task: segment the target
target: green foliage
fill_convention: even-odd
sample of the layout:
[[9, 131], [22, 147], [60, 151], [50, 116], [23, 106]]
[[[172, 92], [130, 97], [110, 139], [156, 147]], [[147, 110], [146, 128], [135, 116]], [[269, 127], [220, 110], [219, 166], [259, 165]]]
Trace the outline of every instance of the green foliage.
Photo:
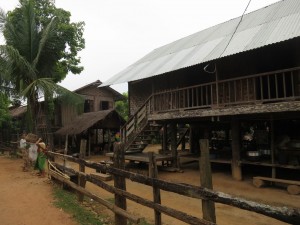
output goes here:
[[72, 72], [74, 75], [80, 73], [83, 69], [80, 65], [80, 57], [77, 56], [78, 52], [82, 50], [85, 46], [85, 41], [83, 37], [84, 26], [84, 22], [72, 23], [70, 21], [71, 14], [67, 11], [55, 7], [53, 1], [45, 0], [20, 0], [20, 6], [8, 14], [4, 28], [4, 35], [8, 46], [12, 46], [19, 51], [20, 55], [24, 57], [34, 68], [39, 73], [38, 77], [49, 77], [53, 79], [55, 83], [59, 82], [65, 78], [68, 72]]
[[[44, 96], [46, 103], [46, 110], [50, 116], [53, 114], [53, 99], [59, 96], [66, 96], [74, 94], [56, 84], [65, 78], [68, 72], [76, 74], [80, 73], [83, 69], [80, 65], [80, 59], [77, 55], [84, 47], [85, 42], [83, 36], [84, 22], [74, 23], [70, 22], [70, 13], [62, 9], [56, 8], [53, 1], [49, 0], [19, 0], [19, 6], [7, 14], [0, 10], [0, 30], [2, 31], [6, 41], [6, 45], [0, 45], [0, 81], [1, 85], [14, 94], [27, 100], [27, 110], [28, 126], [34, 128], [36, 125], [38, 99]], [[78, 99], [78, 95], [69, 98]], [[79, 103], [75, 101], [74, 105]], [[33, 131], [30, 127], [29, 131]]]
[[8, 111], [9, 103], [10, 103], [8, 98], [5, 94], [1, 93], [0, 94], [0, 126], [1, 130], [3, 128], [11, 125], [11, 116], [9, 114], [9, 109]]
[[72, 216], [79, 224], [84, 225], [101, 225], [103, 224], [95, 214], [89, 211], [78, 203], [77, 198], [77, 196], [71, 193], [55, 187], [54, 192], [55, 200], [54, 205], [59, 208], [61, 208], [66, 212], [72, 215]]
[[117, 112], [127, 121], [128, 119], [129, 110], [128, 99], [128, 94], [126, 91], [124, 94], [123, 92], [124, 99], [116, 102], [115, 105], [117, 106], [115, 107]]
[[[103, 223], [100, 221], [105, 221], [106, 216], [102, 215], [98, 216], [90, 211], [86, 208], [79, 204], [77, 200], [77, 196], [69, 192], [63, 190], [57, 187], [54, 190], [54, 194], [55, 200], [54, 205], [59, 208], [61, 208], [66, 212], [72, 215], [72, 216], [79, 224], [84, 225], [99, 225], [106, 224], [108, 223]], [[147, 222], [143, 217], [139, 224], [144, 225], [151, 225], [151, 224]], [[113, 198], [108, 198], [110, 199], [105, 199], [109, 202], [114, 204], [115, 199]], [[128, 221], [128, 225], [131, 225], [132, 223]]]

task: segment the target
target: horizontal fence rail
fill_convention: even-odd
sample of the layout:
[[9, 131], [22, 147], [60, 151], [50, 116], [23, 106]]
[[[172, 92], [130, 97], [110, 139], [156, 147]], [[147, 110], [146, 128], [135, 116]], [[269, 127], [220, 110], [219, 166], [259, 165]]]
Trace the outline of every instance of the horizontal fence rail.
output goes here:
[[[300, 209], [284, 207], [276, 207], [251, 201], [236, 197], [220, 192], [192, 185], [180, 183], [174, 183], [154, 178], [152, 178], [139, 174], [116, 168], [89, 161], [87, 161], [69, 156], [51, 152], [48, 154], [53, 157], [59, 157], [100, 171], [106, 173], [106, 172], [117, 176], [123, 177], [135, 182], [158, 188], [162, 190], [175, 193], [192, 198], [209, 200], [211, 201], [228, 205], [242, 209], [254, 212], [291, 224], [297, 224], [300, 220]], [[99, 180], [96, 181], [93, 176], [56, 164], [61, 170], [65, 171], [85, 177], [87, 181], [91, 182], [112, 193], [117, 193], [131, 200], [181, 220], [190, 224], [215, 224], [210, 222], [200, 219], [161, 205], [134, 195], [124, 190], [114, 188]], [[183, 218], [189, 218], [187, 219], [182, 219]]]

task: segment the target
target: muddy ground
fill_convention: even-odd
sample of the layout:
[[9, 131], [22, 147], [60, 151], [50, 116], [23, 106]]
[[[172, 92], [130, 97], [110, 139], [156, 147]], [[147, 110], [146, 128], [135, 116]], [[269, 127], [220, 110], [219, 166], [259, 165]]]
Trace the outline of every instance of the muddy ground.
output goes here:
[[[1, 167], [0, 174], [0, 220], [2, 225], [37, 225], [41, 224], [50, 225], [55, 224], [74, 225], [77, 223], [72, 220], [71, 216], [58, 209], [53, 206], [52, 185], [47, 179], [39, 178], [30, 172], [22, 172], [21, 166], [22, 164], [22, 159], [12, 159], [7, 156], [0, 156], [0, 163]], [[284, 188], [278, 187], [267, 187], [258, 189], [252, 185], [252, 175], [250, 171], [243, 181], [236, 181], [231, 178], [230, 169], [228, 166], [217, 166], [213, 168], [213, 185], [215, 190], [250, 200], [272, 205], [277, 206], [284, 206], [300, 208], [300, 195], [289, 195]], [[246, 225], [266, 225], [270, 224], [275, 225], [282, 225], [286, 223], [254, 213], [221, 204], [216, 204], [217, 224]], [[175, 194], [161, 191], [162, 204], [201, 218], [201, 201], [199, 200], [185, 197]], [[186, 162], [182, 164], [183, 173], [159, 171], [159, 178], [173, 182], [186, 183], [196, 185], [200, 185], [200, 180], [198, 166], [198, 162]], [[129, 212], [144, 218], [149, 222], [153, 224], [153, 211], [145, 207], [130, 201], [127, 202]], [[139, 196], [152, 200], [152, 188], [129, 181], [126, 182], [127, 190]], [[103, 198], [108, 200], [113, 198], [113, 195], [88, 182], [86, 188]], [[179, 225], [184, 223], [170, 217], [162, 215], [163, 224], [171, 225]], [[147, 166], [135, 164], [130, 170], [134, 172], [143, 173], [147, 173]], [[103, 156], [98, 156], [89, 160], [98, 161], [108, 158]], [[75, 168], [78, 166], [71, 163], [66, 164], [71, 167]], [[87, 173], [96, 171], [90, 169], [86, 169]], [[102, 212], [112, 215], [107, 209]], [[108, 181], [109, 184], [113, 184], [113, 181]]]

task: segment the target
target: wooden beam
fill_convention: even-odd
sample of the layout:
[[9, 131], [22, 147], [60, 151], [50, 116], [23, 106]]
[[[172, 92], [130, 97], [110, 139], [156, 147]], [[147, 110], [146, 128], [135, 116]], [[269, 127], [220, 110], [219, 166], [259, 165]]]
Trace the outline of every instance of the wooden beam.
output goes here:
[[172, 166], [176, 168], [178, 167], [178, 160], [177, 143], [177, 124], [173, 122], [171, 123], [170, 124], [170, 131], [171, 147], [171, 154], [173, 159], [172, 160]]
[[[271, 135], [271, 161], [272, 165], [274, 165], [275, 161], [275, 129], [273, 116], [271, 115], [270, 121], [271, 125], [270, 129]], [[276, 168], [275, 166], [272, 166], [272, 178], [276, 178]]]
[[[80, 146], [80, 153], [79, 157], [80, 159], [84, 159], [86, 154], [86, 142], [88, 142], [84, 139], [81, 139]], [[78, 185], [84, 188], [85, 188], [86, 182], [85, 177], [80, 175], [78, 177]], [[83, 173], [85, 172], [85, 167], [84, 163], [79, 163], [79, 171]], [[80, 192], [77, 193], [79, 203], [80, 202], [83, 202], [84, 198], [84, 195]]]
[[[200, 142], [201, 155], [200, 160], [200, 180], [201, 186], [202, 188], [213, 189], [211, 168], [209, 160], [209, 143], [208, 139], [201, 139]], [[203, 198], [202, 203], [202, 207], [203, 219], [204, 219], [211, 222], [216, 223], [215, 205], [214, 202]]]
[[231, 122], [232, 134], [232, 141], [231, 145], [232, 151], [232, 165], [231, 163], [232, 177], [236, 180], [242, 180], [242, 172], [240, 162], [239, 164], [240, 158], [240, 123], [238, 120], [234, 119], [233, 118]]
[[167, 132], [168, 134], [167, 129], [167, 125], [166, 122], [163, 126], [163, 129], [162, 140], [163, 138], [162, 143], [162, 150], [163, 154], [167, 154], [168, 150], [168, 137]]
[[[149, 152], [148, 154], [149, 158], [149, 177], [156, 179], [158, 178], [158, 171], [155, 157], [153, 152]], [[160, 190], [158, 187], [154, 186], [153, 187], [153, 197], [154, 203], [159, 204], [161, 204], [161, 199]], [[155, 225], [161, 225], [162, 223], [161, 216], [161, 212], [157, 210], [154, 210], [155, 221]]]
[[[125, 167], [124, 149], [124, 145], [120, 143], [116, 143], [114, 146], [114, 167], [120, 169], [124, 169]], [[126, 184], [125, 177], [114, 174], [114, 186], [119, 189], [126, 190]], [[125, 197], [117, 194], [115, 194], [115, 205], [120, 208], [126, 210], [127, 206]], [[115, 214], [115, 224], [118, 225], [122, 225], [127, 224], [127, 220], [126, 217], [124, 217], [118, 214]]]

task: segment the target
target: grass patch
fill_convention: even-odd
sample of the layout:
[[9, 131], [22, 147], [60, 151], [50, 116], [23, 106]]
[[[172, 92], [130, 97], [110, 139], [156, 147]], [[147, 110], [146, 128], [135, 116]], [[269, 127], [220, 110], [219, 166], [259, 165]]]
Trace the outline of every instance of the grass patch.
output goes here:
[[109, 198], [105, 200], [113, 204], [115, 203], [115, 198]]
[[[54, 205], [59, 208], [63, 209], [64, 211], [68, 213], [81, 225], [103, 225], [112, 224], [107, 221], [107, 220], [105, 216], [98, 215], [95, 213], [91, 211], [86, 207], [80, 204], [77, 200], [77, 195], [71, 192], [69, 192], [60, 188], [55, 186], [54, 189], [54, 199], [55, 197]], [[153, 225], [149, 223], [143, 218], [140, 222], [139, 224], [142, 225]], [[105, 199], [109, 202], [114, 203], [115, 199], [113, 198], [108, 198], [110, 199]], [[134, 224], [128, 221], [128, 225], [132, 225]], [[84, 197], [86, 201], [89, 201], [89, 198]]]
[[[142, 218], [139, 224], [140, 225], [154, 225], [149, 223], [148, 223], [144, 218]], [[130, 222], [128, 222], [128, 225], [134, 225]]]
[[79, 224], [84, 225], [102, 225], [106, 223], [101, 222], [101, 217], [90, 211], [79, 203], [77, 200], [77, 196], [74, 194], [61, 189], [55, 186], [54, 190], [54, 194], [55, 200], [54, 205], [59, 208], [61, 208], [66, 212], [72, 215], [73, 217]]

